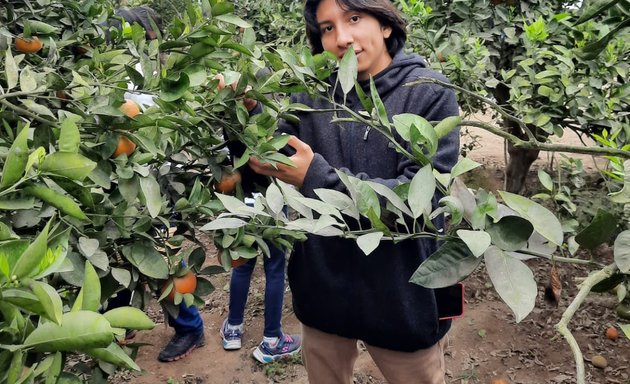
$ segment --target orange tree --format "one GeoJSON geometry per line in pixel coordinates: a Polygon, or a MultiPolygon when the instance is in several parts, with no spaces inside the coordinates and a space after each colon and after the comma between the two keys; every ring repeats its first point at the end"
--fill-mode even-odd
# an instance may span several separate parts
{"type": "MultiPolygon", "coordinates": [[[[455,84],[463,88],[459,91],[462,108],[467,112],[491,111],[502,121],[503,130],[523,139],[544,141],[549,136],[562,136],[565,130],[572,130],[581,135],[599,134],[603,132],[612,137],[616,148],[621,148],[629,141],[628,96],[628,60],[630,49],[628,42],[630,21],[629,2],[624,0],[558,1],[538,0],[435,1],[397,0],[400,6],[410,18],[409,45],[426,56],[434,68],[440,70],[455,84]],[[498,114],[478,96],[487,96],[506,113],[498,114]],[[519,124],[509,116],[517,117],[523,124],[519,124]]],[[[516,193],[524,192],[524,182],[531,164],[543,148],[520,146],[508,140],[509,161],[506,168],[507,190],[516,193]]]]}
{"type": "MultiPolygon", "coordinates": [[[[382,241],[396,241],[413,237],[438,237],[445,244],[420,267],[411,281],[430,287],[446,286],[463,279],[484,261],[495,287],[520,321],[533,309],[537,287],[530,270],[513,252],[559,261],[577,262],[564,255],[568,241],[559,220],[548,209],[526,198],[505,192],[498,197],[482,190],[470,191],[457,177],[479,165],[463,158],[449,175],[435,174],[429,162],[440,137],[462,122],[456,117],[433,123],[413,115],[388,116],[376,90],[362,96],[364,111],[357,113],[332,99],[333,106],[350,118],[371,127],[391,140],[393,148],[423,166],[413,180],[392,190],[339,173],[348,193],[318,189],[318,199],[307,198],[283,183],[273,180],[251,208],[243,203],[243,189],[237,186],[235,196],[214,192],[213,185],[253,155],[269,162],[291,162],[277,151],[286,144],[287,137],[273,137],[278,118],[296,119],[295,112],[308,112],[308,108],[275,97],[277,92],[310,91],[314,97],[325,97],[325,79],[333,69],[331,57],[283,48],[266,51],[247,22],[233,15],[230,3],[215,1],[190,4],[155,41],[147,42],[139,26],[123,25],[121,30],[111,29],[108,43],[101,23],[111,17],[111,8],[98,2],[77,3],[68,1],[33,7],[16,1],[3,16],[0,111],[4,130],[0,134],[3,151],[0,190],[2,214],[2,318],[5,329],[0,363],[11,379],[30,380],[53,364],[59,372],[68,352],[87,352],[99,360],[92,375],[112,372],[110,363],[137,368],[111,343],[120,323],[96,313],[97,307],[122,288],[135,289],[134,304],[140,307],[162,286],[161,300],[171,294],[175,285],[164,281],[189,274],[181,266],[182,259],[199,275],[216,273],[218,268],[204,267],[205,251],[195,236],[195,227],[212,232],[224,269],[229,269],[234,261],[268,253],[265,239],[287,249],[310,234],[350,237],[368,254],[382,241]],[[73,329],[73,321],[102,324],[97,344],[82,344],[98,338],[62,332],[69,344],[45,342],[31,335],[73,329]],[[135,93],[151,97],[155,103],[131,119],[120,110],[130,85],[135,93]],[[35,35],[44,43],[41,51],[22,55],[13,48],[13,39],[20,34],[25,38],[35,35]],[[244,143],[245,153],[232,164],[227,161],[226,138],[244,143]],[[264,107],[263,112],[250,117],[241,99],[256,98],[264,107]],[[122,135],[137,145],[133,151],[112,157],[122,135]],[[449,215],[449,227],[439,232],[430,222],[437,215],[449,215]],[[223,74],[226,84],[236,84],[217,91],[216,72],[223,74]],[[39,258],[32,258],[30,248],[16,247],[30,242],[37,245],[39,258]],[[438,189],[445,196],[435,208],[430,199],[438,189]],[[300,215],[297,219],[283,214],[285,204],[300,215]],[[369,223],[356,231],[353,220],[369,223]],[[410,141],[411,152],[400,141],[410,141]]],[[[589,284],[618,275],[625,279],[630,267],[628,230],[615,237],[615,262],[589,280],[589,284]]],[[[190,305],[212,289],[210,281],[198,277],[195,294],[175,292],[172,303],[163,299],[164,310],[174,313],[182,300],[190,305]]],[[[352,91],[356,77],[356,60],[351,49],[339,66],[339,87],[346,93],[352,91]]],[[[595,224],[586,228],[582,239],[596,245],[608,240],[595,224]]],[[[613,198],[627,205],[630,179],[626,165],[624,187],[613,198]]],[[[610,148],[609,154],[630,157],[626,149],[610,148]]],[[[598,268],[598,262],[583,260],[598,268]]]]}
{"type": "MultiPolygon", "coordinates": [[[[98,377],[112,373],[116,366],[139,369],[129,357],[133,344],[122,348],[114,341],[124,335],[124,328],[149,329],[154,325],[140,310],[126,307],[99,314],[108,299],[124,288],[135,291],[132,306],[140,308],[160,289],[164,310],[176,316],[179,303],[194,305],[213,289],[211,282],[203,277],[224,269],[204,266],[206,252],[194,232],[199,220],[217,216],[225,207],[215,198],[213,186],[231,171],[224,134],[248,144],[248,152],[273,161],[288,161],[276,153],[283,141],[268,141],[278,116],[291,118],[289,105],[262,95],[287,88],[300,89],[318,83],[316,72],[326,73],[329,60],[311,61],[311,68],[296,65],[300,56],[290,51],[267,52],[259,46],[248,23],[232,14],[233,5],[221,1],[187,2],[185,9],[155,41],[146,41],[142,27],[123,23],[120,29],[106,27],[106,21],[114,16],[111,5],[104,1],[79,2],[64,0],[53,2],[11,1],[0,14],[0,167],[2,171],[0,183],[0,345],[0,381],[17,382],[41,381],[45,372],[49,382],[78,377],[62,368],[69,354],[80,351],[93,357],[95,363],[79,371],[98,377]],[[241,101],[247,85],[253,86],[247,97],[259,98],[268,108],[266,112],[251,118],[241,101]],[[141,113],[129,113],[128,91],[151,100],[141,113]],[[194,291],[176,286],[181,276],[190,276],[190,269],[197,275],[194,291]],[[218,92],[215,74],[220,72],[232,86],[218,92]],[[262,66],[275,69],[263,77],[254,76],[262,66]]],[[[222,263],[228,268],[232,259],[253,257],[262,241],[237,230],[222,239],[222,245],[234,251],[222,252],[222,263]]]]}

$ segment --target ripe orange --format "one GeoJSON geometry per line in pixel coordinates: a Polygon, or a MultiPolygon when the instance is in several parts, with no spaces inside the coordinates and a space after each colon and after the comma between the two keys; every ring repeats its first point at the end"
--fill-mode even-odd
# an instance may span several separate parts
{"type": "Polygon", "coordinates": [[[173,287],[169,293],[168,298],[170,301],[174,301],[176,292],[181,294],[192,293],[195,291],[197,284],[197,280],[196,276],[193,272],[189,270],[185,275],[179,277],[175,276],[171,277],[162,287],[161,292],[163,293],[170,284],[173,283],[173,287]]]}
{"type": "Polygon", "coordinates": [[[496,378],[498,379],[493,379],[490,384],[507,384],[509,383],[505,380],[501,378],[496,378]]]}
{"type": "Polygon", "coordinates": [[[619,335],[619,333],[615,327],[611,326],[607,328],[606,333],[606,337],[611,340],[614,341],[615,341],[618,339],[619,335]]]}
{"type": "Polygon", "coordinates": [[[20,52],[25,53],[35,53],[41,50],[43,46],[42,42],[37,36],[33,36],[29,39],[18,36],[15,40],[15,49],[20,52]]]}
{"type": "Polygon", "coordinates": [[[118,139],[118,143],[115,151],[112,156],[114,159],[124,153],[129,157],[134,152],[136,148],[136,144],[127,137],[121,134],[118,139]]]}
{"type": "Polygon", "coordinates": [[[120,110],[127,116],[131,118],[135,117],[136,116],[141,113],[140,108],[138,104],[132,100],[128,99],[126,99],[124,103],[120,106],[120,110]]]}
{"type": "Polygon", "coordinates": [[[237,184],[241,182],[242,178],[240,173],[237,169],[232,172],[224,172],[219,182],[215,183],[215,190],[220,193],[227,194],[233,193],[235,189],[237,184]]]}

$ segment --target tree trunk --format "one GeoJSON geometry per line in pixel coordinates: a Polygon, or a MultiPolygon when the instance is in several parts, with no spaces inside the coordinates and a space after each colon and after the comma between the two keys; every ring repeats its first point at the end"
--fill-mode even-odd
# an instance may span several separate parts
{"type": "MultiPolygon", "coordinates": [[[[508,142],[508,151],[509,157],[506,169],[506,190],[513,193],[522,194],[525,192],[525,182],[530,168],[532,164],[537,158],[540,151],[538,150],[515,148],[513,144],[508,142]]],[[[494,96],[498,104],[504,106],[509,112],[514,113],[509,106],[509,88],[503,84],[499,84],[495,89],[494,96]]],[[[527,137],[518,124],[512,121],[503,120],[503,126],[506,131],[522,139],[527,139],[527,137]]],[[[536,127],[529,127],[536,136],[540,135],[536,127]]]]}
{"type": "MultiPolygon", "coordinates": [[[[512,143],[508,143],[508,150],[509,158],[506,171],[506,190],[513,193],[522,194],[525,192],[525,182],[531,166],[534,161],[538,158],[539,150],[515,148],[512,143]]],[[[511,122],[504,122],[504,126],[507,131],[525,140],[526,136],[519,126],[515,123],[510,121],[511,122]]]]}

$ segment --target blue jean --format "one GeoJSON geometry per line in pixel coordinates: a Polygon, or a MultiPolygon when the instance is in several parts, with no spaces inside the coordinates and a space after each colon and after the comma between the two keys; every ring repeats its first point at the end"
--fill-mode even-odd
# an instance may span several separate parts
{"type": "MultiPolygon", "coordinates": [[[[203,332],[203,321],[196,306],[192,304],[189,308],[182,299],[179,307],[178,318],[173,318],[169,313],[168,318],[168,322],[170,326],[174,328],[175,332],[179,334],[203,332]]],[[[184,268],[187,266],[186,262],[182,260],[181,264],[184,268]]]]}
{"type": "Polygon", "coordinates": [[[198,308],[194,305],[187,307],[183,300],[180,304],[178,317],[174,318],[169,315],[168,320],[169,325],[174,328],[175,332],[179,334],[195,332],[193,333],[203,332],[203,321],[199,313],[198,308]]]}
{"type": "MultiPolygon", "coordinates": [[[[265,319],[264,332],[264,336],[269,337],[282,337],[281,322],[284,293],[285,269],[285,253],[268,242],[270,250],[270,257],[264,257],[265,281],[264,313],[265,319]]],[[[244,311],[246,303],[253,271],[256,264],[257,258],[252,258],[246,263],[232,270],[230,285],[230,296],[228,320],[228,324],[235,325],[242,324],[244,319],[244,311]]]]}

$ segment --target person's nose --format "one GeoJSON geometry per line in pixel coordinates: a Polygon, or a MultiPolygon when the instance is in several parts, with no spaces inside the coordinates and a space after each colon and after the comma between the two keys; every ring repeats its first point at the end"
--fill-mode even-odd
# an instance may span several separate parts
{"type": "Polygon", "coordinates": [[[348,47],[355,42],[352,34],[349,28],[345,27],[337,27],[337,46],[342,49],[344,49],[348,47]]]}

